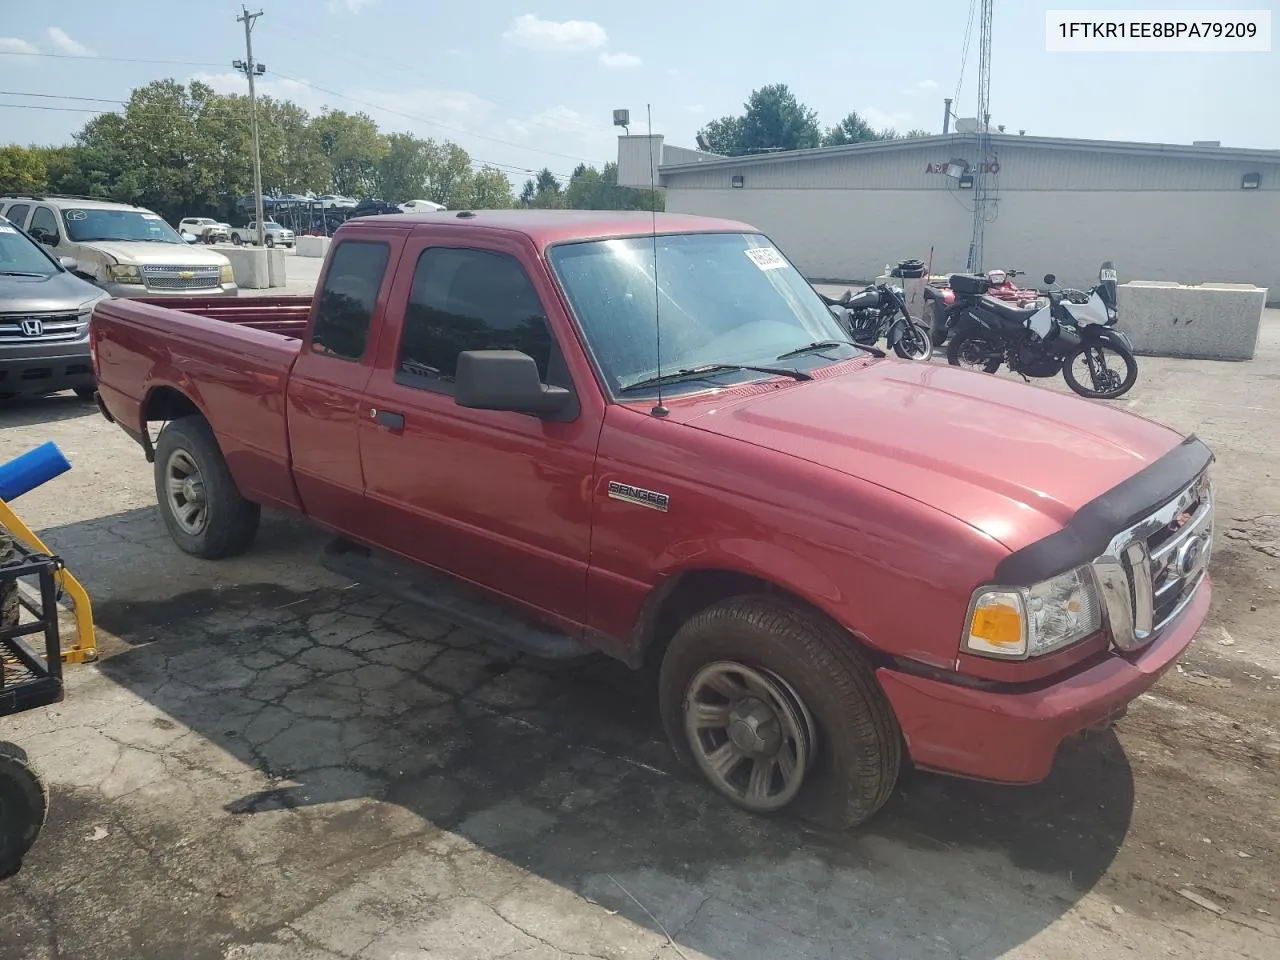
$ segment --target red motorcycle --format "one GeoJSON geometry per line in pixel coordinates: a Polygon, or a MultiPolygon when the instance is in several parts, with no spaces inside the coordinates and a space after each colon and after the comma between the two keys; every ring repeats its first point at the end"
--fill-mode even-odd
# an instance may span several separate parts
{"type": "MultiPolygon", "coordinates": [[[[1041,294],[1035,288],[1020,288],[1011,281],[1013,277],[1025,275],[1024,271],[995,269],[986,272],[985,277],[989,285],[986,295],[1010,303],[1019,308],[1034,306],[1041,294]]],[[[930,287],[925,288],[924,295],[930,314],[930,334],[935,346],[939,346],[946,342],[952,332],[947,323],[948,310],[955,301],[955,292],[949,287],[930,287]]]]}

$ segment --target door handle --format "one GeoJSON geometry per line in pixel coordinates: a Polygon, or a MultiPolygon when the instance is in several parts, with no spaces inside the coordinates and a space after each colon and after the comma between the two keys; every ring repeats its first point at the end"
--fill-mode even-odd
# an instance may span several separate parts
{"type": "Polygon", "coordinates": [[[399,431],[403,430],[405,423],[404,415],[399,413],[374,408],[370,410],[370,417],[375,420],[378,425],[393,431],[399,431]]]}

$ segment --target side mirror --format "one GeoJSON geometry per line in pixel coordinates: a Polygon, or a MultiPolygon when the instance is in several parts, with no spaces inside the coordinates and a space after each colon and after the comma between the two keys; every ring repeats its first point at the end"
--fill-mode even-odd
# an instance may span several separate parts
{"type": "Polygon", "coordinates": [[[1046,285],[1051,285],[1056,283],[1056,277],[1053,273],[1049,273],[1044,276],[1043,280],[1046,285]]]}
{"type": "Polygon", "coordinates": [[[190,233],[184,232],[181,235],[182,240],[189,244],[197,243],[198,237],[190,233]]]}
{"type": "Polygon", "coordinates": [[[75,271],[78,267],[78,262],[75,258],[67,257],[59,257],[58,262],[66,271],[75,271]]]}
{"type": "Polygon", "coordinates": [[[544,416],[555,414],[566,408],[572,396],[568,389],[542,384],[535,360],[523,352],[511,350],[462,351],[458,357],[455,379],[455,401],[458,406],[475,409],[509,411],[544,416]]]}

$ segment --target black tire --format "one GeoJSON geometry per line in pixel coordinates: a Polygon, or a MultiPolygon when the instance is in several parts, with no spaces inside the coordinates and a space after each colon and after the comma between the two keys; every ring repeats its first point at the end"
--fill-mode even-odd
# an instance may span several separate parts
{"type": "Polygon", "coordinates": [[[244,241],[241,236],[237,233],[233,233],[231,238],[233,245],[237,246],[242,246],[244,241]]]}
{"type": "Polygon", "coordinates": [[[265,238],[265,246],[268,248],[274,248],[275,244],[274,238],[269,235],[265,238]]]}
{"type": "Polygon", "coordinates": [[[971,368],[977,365],[963,362],[970,359],[976,360],[984,356],[988,357],[982,365],[983,372],[990,374],[997,372],[1003,362],[1003,355],[998,353],[989,357],[996,350],[984,333],[970,331],[954,334],[947,348],[947,360],[950,365],[971,368]]]}
{"type": "Polygon", "coordinates": [[[23,750],[12,744],[0,742],[0,879],[12,876],[21,868],[23,859],[36,841],[46,822],[49,803],[47,787],[23,750]]]}
{"type": "Polygon", "coordinates": [[[933,343],[929,332],[923,323],[911,319],[903,336],[893,347],[895,354],[902,359],[917,361],[930,361],[933,353],[933,343]],[[909,338],[912,342],[908,345],[909,338]]]}
{"type": "Polygon", "coordinates": [[[260,506],[241,497],[209,424],[201,416],[191,416],[170,422],[163,428],[156,445],[154,476],[160,513],[173,540],[184,552],[205,559],[220,559],[242,554],[252,545],[260,522],[260,506]],[[194,463],[201,485],[204,520],[198,529],[186,529],[168,490],[171,463],[177,451],[194,463]]]}
{"type": "Polygon", "coordinates": [[[1136,381],[1138,371],[1135,356],[1123,345],[1111,340],[1102,340],[1085,343],[1068,355],[1064,361],[1062,370],[1064,378],[1071,389],[1081,396],[1094,399],[1116,399],[1127,393],[1136,381]],[[1081,357],[1086,357],[1086,363],[1090,352],[1099,350],[1114,353],[1120,358],[1125,368],[1123,376],[1107,368],[1108,379],[1112,381],[1111,386],[1101,389],[1086,387],[1077,380],[1073,366],[1074,362],[1081,357]]]}
{"type": "MultiPolygon", "coordinates": [[[[708,664],[729,661],[769,673],[789,687],[801,705],[816,737],[812,762],[793,801],[785,807],[827,828],[842,829],[860,824],[875,814],[893,793],[902,762],[902,738],[895,717],[868,664],[852,639],[838,626],[798,604],[763,596],[742,596],[722,601],[695,615],[681,627],[672,640],[661,663],[659,682],[660,710],[668,739],[679,761],[700,770],[684,728],[691,682],[708,664]]],[[[727,793],[705,774],[706,781],[738,806],[753,809],[727,793]]]]}
{"type": "Polygon", "coordinates": [[[81,386],[73,388],[75,394],[80,400],[91,402],[95,400],[96,392],[96,387],[92,386],[81,386]]]}

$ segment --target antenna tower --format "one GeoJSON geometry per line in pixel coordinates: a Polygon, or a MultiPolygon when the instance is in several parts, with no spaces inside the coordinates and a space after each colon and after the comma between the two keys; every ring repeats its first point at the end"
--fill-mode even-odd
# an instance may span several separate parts
{"type": "Polygon", "coordinates": [[[969,273],[982,272],[984,231],[988,216],[989,189],[988,184],[988,168],[992,161],[989,136],[990,106],[990,83],[992,40],[992,16],[993,0],[979,0],[981,7],[977,117],[978,124],[977,141],[977,163],[973,187],[973,223],[968,266],[969,273]]]}

